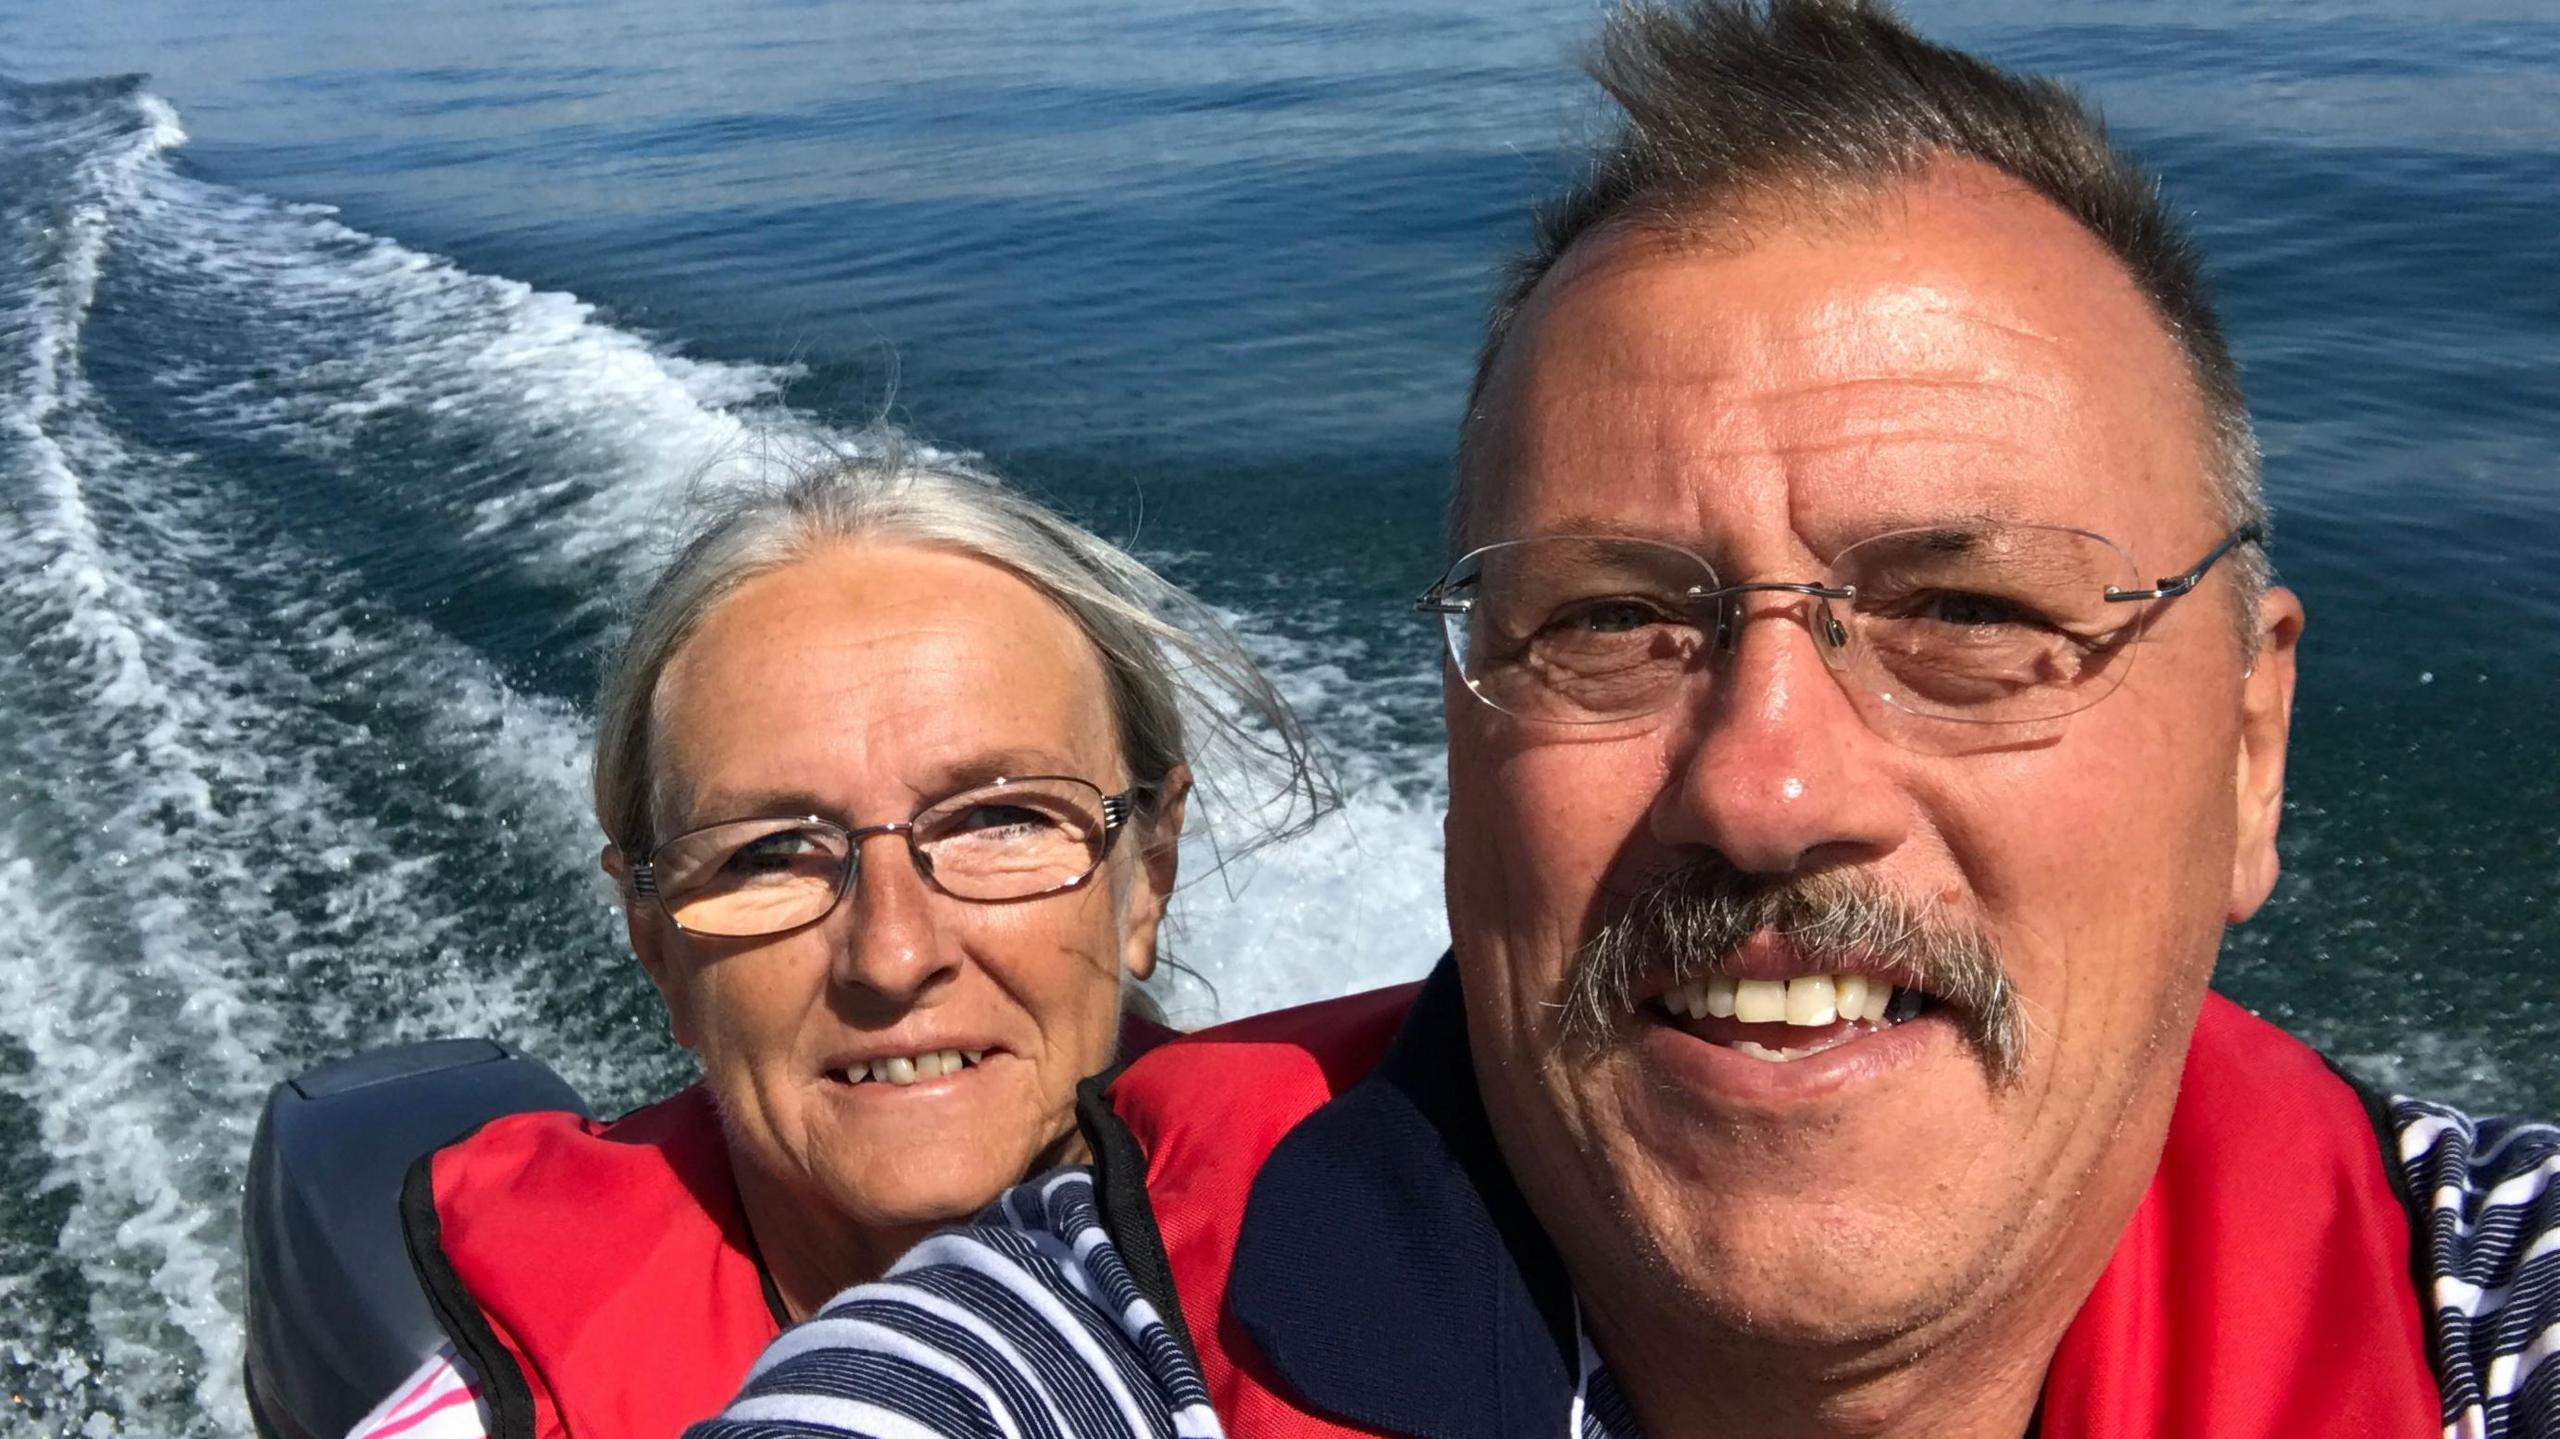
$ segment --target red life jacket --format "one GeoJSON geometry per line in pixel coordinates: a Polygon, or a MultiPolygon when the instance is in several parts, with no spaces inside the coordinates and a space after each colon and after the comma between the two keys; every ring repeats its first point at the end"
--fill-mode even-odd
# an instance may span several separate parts
{"type": "MultiPolygon", "coordinates": [[[[493,1439],[675,1439],[686,1425],[714,1414],[734,1396],[756,1357],[781,1330],[780,1301],[768,1283],[738,1200],[725,1136],[708,1092],[698,1085],[608,1124],[559,1111],[501,1117],[418,1162],[403,1188],[403,1217],[411,1258],[442,1327],[479,1378],[493,1439]]],[[[1171,1031],[1133,1014],[1120,1027],[1121,1053],[1140,1055],[1172,1037],[1171,1031]]]]}
{"type": "MultiPolygon", "coordinates": [[[[2053,1356],[2043,1393],[2040,1439],[2275,1439],[2279,1436],[2441,1435],[2440,1399],[2413,1281],[2410,1222],[2378,1140],[2375,1111],[2312,1050],[2217,995],[2201,1011],[2160,1165],[2107,1267],[2053,1356]]],[[[1297,1399],[1239,1322],[1226,1291],[1254,1178],[1272,1149],[1305,1117],[1370,1071],[1393,1036],[1416,990],[1408,985],[1242,1021],[1174,1042],[1125,1070],[1108,1088],[1109,1106],[1137,1143],[1123,1161],[1134,1171],[1138,1156],[1166,1271],[1214,1407],[1237,1439],[1373,1436],[1385,1433],[1322,1414],[1297,1399]]],[[[1112,1154],[1100,1153],[1107,1187],[1112,1154]]]]}
{"type": "Polygon", "coordinates": [[[411,1255],[440,1323],[479,1379],[493,1439],[614,1436],[618,1439],[675,1439],[685,1425],[715,1412],[734,1395],[754,1359],[781,1328],[736,1195],[725,1138],[707,1092],[698,1085],[608,1124],[557,1111],[504,1116],[418,1163],[402,1200],[411,1255]]]}

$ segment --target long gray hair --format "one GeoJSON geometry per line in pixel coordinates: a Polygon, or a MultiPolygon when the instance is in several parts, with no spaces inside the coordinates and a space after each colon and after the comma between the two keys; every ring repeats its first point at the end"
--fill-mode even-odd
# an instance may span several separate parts
{"type": "Polygon", "coordinates": [[[1244,830],[1220,838],[1226,857],[1302,832],[1336,804],[1336,789],[1293,712],[1209,607],[1119,548],[1013,490],[983,467],[917,446],[885,427],[866,432],[842,453],[793,467],[780,479],[699,488],[689,499],[691,536],[639,599],[602,691],[593,775],[595,814],[610,840],[627,855],[642,857],[657,843],[654,711],[665,669],[714,609],[748,582],[834,544],[873,538],[913,542],[984,560],[1020,578],[1065,611],[1093,646],[1102,664],[1124,760],[1138,784],[1155,784],[1180,763],[1198,770],[1197,791],[1244,830]]]}

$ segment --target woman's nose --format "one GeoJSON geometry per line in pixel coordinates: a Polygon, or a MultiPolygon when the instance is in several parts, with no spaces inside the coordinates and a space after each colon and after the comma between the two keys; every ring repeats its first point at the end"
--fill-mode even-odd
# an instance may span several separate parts
{"type": "Polygon", "coordinates": [[[947,956],[935,913],[936,899],[918,871],[903,834],[878,834],[863,838],[850,893],[832,924],[834,982],[898,1000],[909,1000],[933,987],[956,966],[947,956]]]}

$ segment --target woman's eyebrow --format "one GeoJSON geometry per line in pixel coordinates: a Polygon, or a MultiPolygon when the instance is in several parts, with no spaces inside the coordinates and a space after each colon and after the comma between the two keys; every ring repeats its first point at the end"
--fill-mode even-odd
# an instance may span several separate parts
{"type": "MultiPolygon", "coordinates": [[[[1102,783],[1102,776],[1081,774],[1078,764],[1055,751],[1034,747],[1015,747],[970,753],[947,759],[928,771],[910,798],[910,806],[928,804],[954,793],[1001,779],[1061,775],[1102,783]]],[[[693,795],[681,827],[692,828],[740,819],[815,816],[855,826],[905,820],[908,814],[870,816],[839,813],[837,804],[805,789],[783,786],[713,790],[693,795]]]]}
{"type": "Polygon", "coordinates": [[[1034,776],[1066,776],[1100,782],[1100,777],[1082,774],[1079,765],[1058,752],[1035,747],[983,751],[946,761],[939,770],[941,791],[945,793],[1001,779],[1034,776]]]}
{"type": "Polygon", "coordinates": [[[733,791],[716,791],[693,795],[683,827],[689,828],[741,819],[811,816],[834,819],[833,807],[810,791],[790,789],[750,789],[733,791]]]}

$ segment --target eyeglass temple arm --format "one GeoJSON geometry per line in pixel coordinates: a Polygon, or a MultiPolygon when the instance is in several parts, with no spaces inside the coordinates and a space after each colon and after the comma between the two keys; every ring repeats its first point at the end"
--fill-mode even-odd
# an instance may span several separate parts
{"type": "Polygon", "coordinates": [[[1135,812],[1155,799],[1162,787],[1157,784],[1134,784],[1118,794],[1105,796],[1102,801],[1104,845],[1106,850],[1135,812]]]}
{"type": "Polygon", "coordinates": [[[2127,590],[2108,585],[2103,595],[2104,601],[2117,603],[2146,601],[2177,597],[2195,588],[2218,561],[2241,544],[2263,542],[2263,528],[2253,524],[2235,531],[2220,542],[2193,566],[2182,574],[2159,578],[2151,589],[2127,590]]]}
{"type": "MultiPolygon", "coordinates": [[[[1849,599],[1855,596],[1855,586],[1836,587],[1797,582],[1753,582],[1715,588],[1693,587],[1685,593],[1692,602],[1730,604],[1735,597],[1751,592],[1789,592],[1829,599],[1849,599]]],[[[1472,598],[1450,598],[1445,581],[1435,583],[1416,600],[1415,609],[1429,613],[1468,613],[1472,606],[1472,598]]]]}

